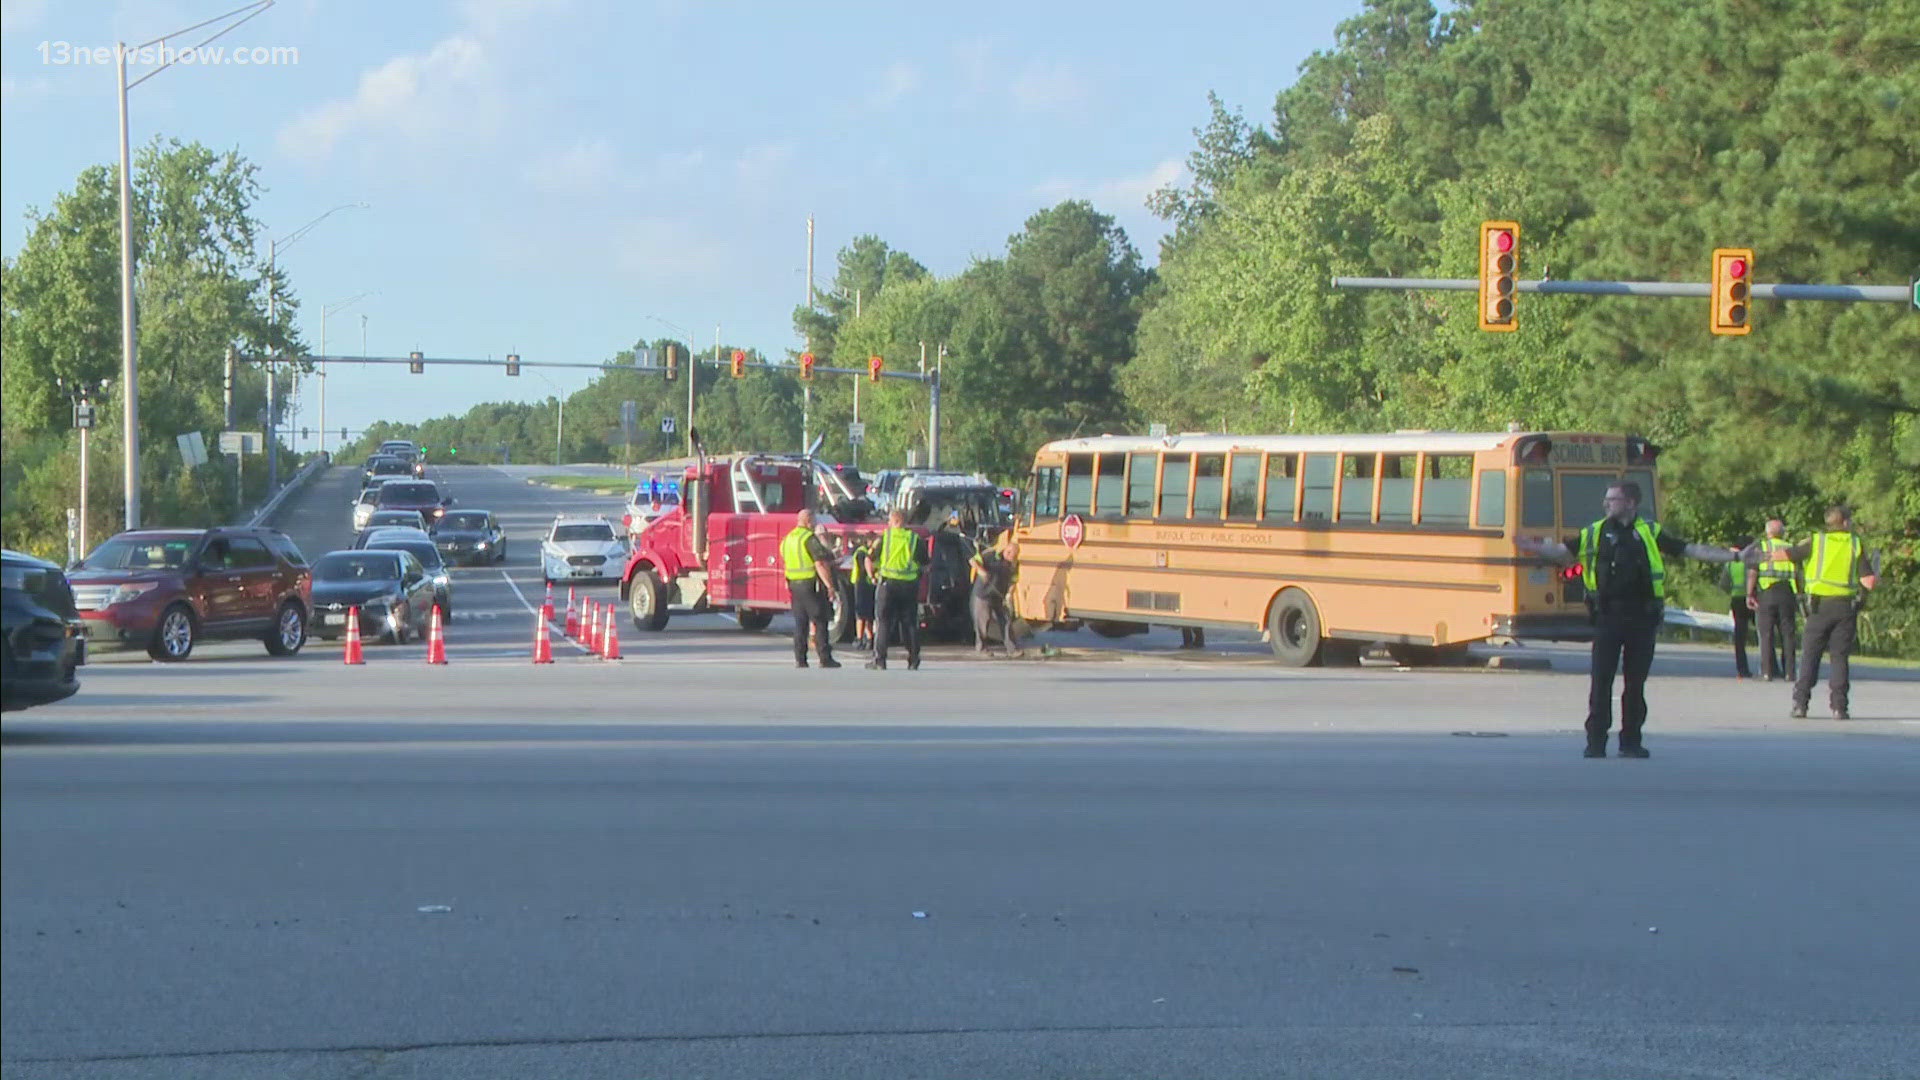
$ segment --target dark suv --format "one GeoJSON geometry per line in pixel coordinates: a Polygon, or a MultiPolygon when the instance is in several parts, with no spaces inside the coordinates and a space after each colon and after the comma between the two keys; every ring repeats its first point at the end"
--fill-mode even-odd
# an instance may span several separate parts
{"type": "Polygon", "coordinates": [[[0,552],[0,632],[0,710],[11,711],[62,700],[79,690],[77,668],[85,663],[86,640],[67,580],[58,565],[6,549],[0,552]]]}
{"type": "Polygon", "coordinates": [[[436,484],[431,481],[397,479],[389,481],[380,488],[375,505],[378,510],[418,510],[430,529],[435,527],[448,508],[455,502],[451,497],[442,497],[436,484]]]}
{"type": "Polygon", "coordinates": [[[186,660],[199,639],[261,639],[272,656],[292,656],[305,644],[312,578],[306,561],[290,538],[275,530],[259,528],[217,528],[204,530],[162,529],[124,532],[108,540],[69,571],[76,603],[91,640],[97,644],[143,647],[158,661],[186,660]]]}

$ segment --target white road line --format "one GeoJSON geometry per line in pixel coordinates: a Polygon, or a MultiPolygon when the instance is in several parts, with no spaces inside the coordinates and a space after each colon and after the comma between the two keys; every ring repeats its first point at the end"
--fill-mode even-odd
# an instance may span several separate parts
{"type": "MultiPolygon", "coordinates": [[[[539,616],[540,608],[530,603],[506,571],[502,570],[500,574],[529,613],[539,616]]],[[[565,636],[563,626],[562,632],[555,634],[550,634],[550,638],[557,638],[559,642],[571,645],[583,654],[593,655],[587,647],[565,636]]],[[[550,627],[559,620],[553,620],[548,623],[550,627]]]]}

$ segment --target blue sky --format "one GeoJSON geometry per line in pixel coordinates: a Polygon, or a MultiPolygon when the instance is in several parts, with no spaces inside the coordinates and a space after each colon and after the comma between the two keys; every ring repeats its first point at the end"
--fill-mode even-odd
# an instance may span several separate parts
{"type": "MultiPolygon", "coordinates": [[[[326,320],[328,351],[351,353],[372,352],[596,362],[675,323],[709,349],[714,335],[776,355],[795,346],[790,310],[805,299],[806,217],[815,215],[816,284],[830,279],[838,249],[870,232],[946,277],[999,252],[1031,213],[1065,198],[1086,198],[1119,221],[1150,264],[1164,229],[1142,206],[1149,190],[1179,179],[1211,90],[1261,125],[1309,52],[1331,46],[1336,24],[1361,10],[1361,0],[1275,4],[1230,0],[1198,8],[1123,3],[807,4],[635,0],[406,0],[400,3],[283,0],[217,45],[297,49],[296,63],[175,66],[131,92],[134,143],[160,135],[238,150],[259,166],[266,191],[256,211],[278,237],[342,202],[369,206],[336,214],[284,252],[308,345],[319,350],[322,307],[373,292],[326,320]]],[[[222,13],[243,0],[1,0],[0,247],[20,250],[28,207],[45,207],[87,166],[117,157],[113,68],[75,63],[74,49],[147,40],[222,13]]],[[[403,368],[347,367],[328,380],[329,427],[458,413],[480,401],[537,399],[584,384],[590,373],[408,375],[403,368]]],[[[301,390],[302,423],[317,422],[312,386],[301,390]]]]}

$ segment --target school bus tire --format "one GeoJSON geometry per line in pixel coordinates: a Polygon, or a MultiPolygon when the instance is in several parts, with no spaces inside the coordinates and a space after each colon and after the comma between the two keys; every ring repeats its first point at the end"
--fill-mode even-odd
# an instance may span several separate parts
{"type": "Polygon", "coordinates": [[[1316,607],[1306,592],[1296,587],[1282,589],[1270,606],[1267,625],[1271,648],[1278,662],[1288,667],[1307,667],[1319,663],[1323,645],[1321,620],[1316,607]]]}

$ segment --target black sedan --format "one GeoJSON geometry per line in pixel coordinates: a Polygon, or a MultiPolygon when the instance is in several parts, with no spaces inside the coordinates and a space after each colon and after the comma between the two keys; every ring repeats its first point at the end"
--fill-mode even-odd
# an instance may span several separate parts
{"type": "Polygon", "coordinates": [[[450,511],[442,519],[433,533],[435,543],[445,561],[451,564],[479,564],[504,561],[506,557],[506,538],[496,518],[489,510],[468,510],[450,511]]]}
{"type": "Polygon", "coordinates": [[[62,700],[79,689],[77,669],[85,663],[86,640],[68,580],[56,564],[7,549],[0,552],[0,629],[0,710],[11,711],[62,700]]]}
{"type": "Polygon", "coordinates": [[[311,636],[329,640],[346,634],[349,611],[357,606],[363,640],[403,643],[415,634],[425,636],[435,596],[434,582],[416,558],[401,550],[361,551],[334,551],[316,560],[312,568],[312,611],[309,628],[311,636]]]}

